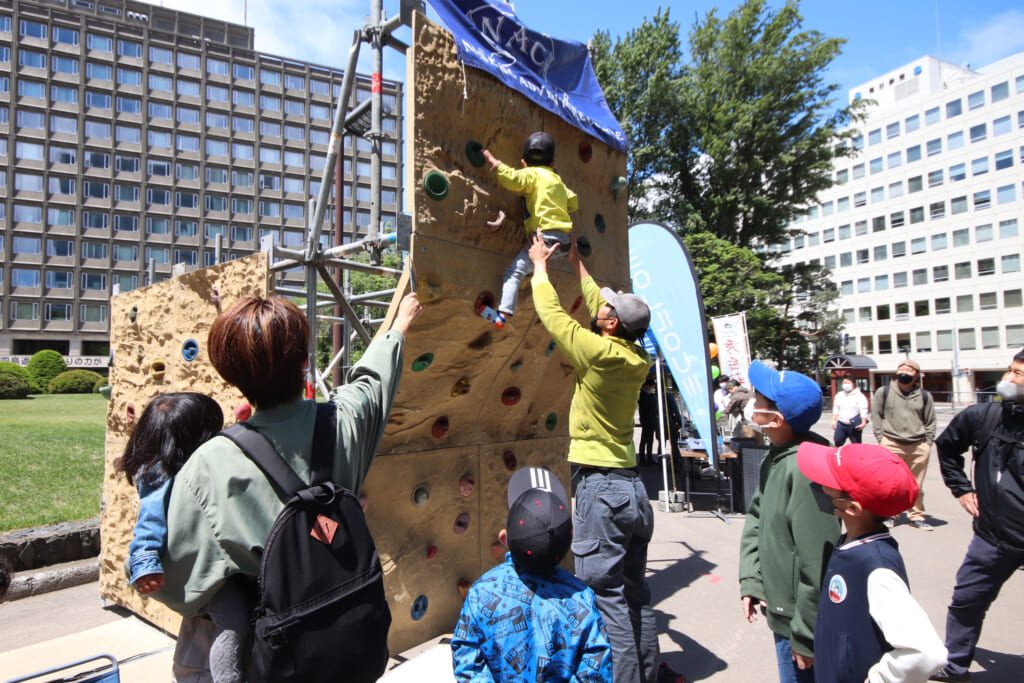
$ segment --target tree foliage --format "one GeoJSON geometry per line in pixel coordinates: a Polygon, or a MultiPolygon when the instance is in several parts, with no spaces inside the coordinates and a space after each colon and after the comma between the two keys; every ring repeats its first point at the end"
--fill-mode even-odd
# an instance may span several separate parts
{"type": "Polygon", "coordinates": [[[54,350],[47,349],[36,352],[29,360],[26,369],[32,378],[32,383],[44,390],[49,384],[51,380],[61,373],[66,371],[67,367],[63,357],[60,353],[54,350]]]}

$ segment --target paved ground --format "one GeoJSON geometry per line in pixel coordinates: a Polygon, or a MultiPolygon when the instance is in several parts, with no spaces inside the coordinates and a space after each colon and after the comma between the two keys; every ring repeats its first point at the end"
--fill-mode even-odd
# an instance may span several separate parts
{"type": "MultiPolygon", "coordinates": [[[[762,620],[750,626],[740,614],[737,576],[739,540],[743,524],[743,517],[722,518],[657,511],[655,537],[650,550],[649,571],[664,660],[687,677],[687,681],[756,682],[777,680],[771,634],[762,620]]],[[[942,484],[937,465],[933,459],[926,483],[926,506],[936,530],[927,533],[901,523],[894,531],[907,565],[913,592],[928,614],[940,635],[944,634],[945,609],[951,594],[955,573],[971,535],[970,520],[942,484]]],[[[8,674],[5,664],[15,660],[15,649],[37,644],[36,648],[19,651],[36,659],[44,651],[57,662],[56,652],[70,652],[69,640],[55,641],[56,647],[38,646],[56,637],[100,626],[94,637],[113,637],[120,622],[131,621],[118,612],[100,608],[96,583],[0,605],[0,672],[8,674]]],[[[978,649],[974,678],[977,683],[1018,683],[1024,680],[1024,642],[1020,634],[1020,614],[1024,605],[1024,571],[1012,577],[989,613],[978,649]]],[[[153,665],[134,674],[126,669],[121,679],[129,682],[162,680],[153,676],[153,665]]],[[[660,488],[660,471],[650,467],[643,472],[653,499],[660,488]]],[[[827,413],[815,430],[830,437],[827,413]]],[[[939,413],[940,429],[950,420],[948,409],[939,413]]],[[[168,652],[151,657],[152,663],[167,661],[168,652]]],[[[157,638],[152,649],[161,649],[163,643],[157,638]]],[[[707,508],[711,498],[697,504],[707,508]]],[[[40,660],[39,669],[48,662],[40,660]]]]}

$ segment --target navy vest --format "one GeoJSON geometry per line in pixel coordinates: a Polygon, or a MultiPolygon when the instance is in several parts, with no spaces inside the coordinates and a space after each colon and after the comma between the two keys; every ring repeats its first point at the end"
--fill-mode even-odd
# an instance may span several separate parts
{"type": "Polygon", "coordinates": [[[871,618],[868,605],[867,578],[874,569],[885,568],[892,570],[909,586],[905,567],[896,542],[888,533],[880,533],[858,539],[844,546],[845,538],[834,550],[825,573],[814,632],[814,664],[815,680],[820,683],[863,683],[871,666],[878,662],[884,653],[892,650],[871,618]]]}

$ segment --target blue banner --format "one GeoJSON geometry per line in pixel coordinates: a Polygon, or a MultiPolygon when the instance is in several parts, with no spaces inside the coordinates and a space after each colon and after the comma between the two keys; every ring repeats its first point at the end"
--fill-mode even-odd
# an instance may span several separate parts
{"type": "Polygon", "coordinates": [[[689,416],[714,463],[718,460],[718,440],[713,417],[714,413],[708,339],[703,304],[695,271],[688,253],[676,234],[666,227],[656,223],[639,223],[631,226],[628,231],[630,266],[633,292],[645,300],[652,311],[649,332],[653,336],[686,405],[689,416]]]}
{"type": "Polygon", "coordinates": [[[460,58],[469,66],[484,70],[540,106],[623,153],[628,152],[628,142],[619,124],[609,109],[593,69],[586,47],[580,43],[558,40],[527,28],[519,19],[510,5],[489,0],[428,0],[455,38],[460,58]]]}

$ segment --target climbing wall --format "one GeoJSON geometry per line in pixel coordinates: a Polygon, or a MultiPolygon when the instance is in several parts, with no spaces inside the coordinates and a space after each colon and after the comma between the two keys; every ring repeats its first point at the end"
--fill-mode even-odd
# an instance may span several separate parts
{"type": "MultiPolygon", "coordinates": [[[[573,215],[577,235],[588,239],[593,253],[583,261],[602,285],[628,289],[626,194],[618,181],[626,172],[626,157],[547,112],[482,72],[460,68],[451,34],[416,13],[408,69],[407,138],[414,143],[407,182],[412,191],[413,232],[411,245],[417,290],[425,309],[406,339],[404,374],[379,453],[361,492],[385,571],[385,584],[393,617],[389,649],[396,654],[433,636],[453,631],[465,591],[479,575],[504,559],[496,538],[506,519],[507,480],[522,466],[546,466],[569,487],[568,422],[573,370],[538,320],[526,280],[515,316],[501,331],[476,314],[476,303],[500,292],[502,273],[526,240],[519,197],[499,187],[478,153],[483,146],[510,164],[518,165],[525,136],[541,129],[557,141],[556,166],[567,185],[579,193],[580,210],[573,215]],[[506,220],[490,228],[502,212],[506,220]]],[[[268,263],[262,254],[114,297],[112,305],[113,393],[108,415],[107,464],[104,486],[102,594],[175,633],[177,619],[157,603],[140,598],[127,586],[122,569],[137,510],[136,492],[111,469],[131,430],[130,409],[137,415],[159,393],[186,390],[207,392],[221,403],[229,424],[242,396],[222,382],[205,357],[206,335],[217,311],[212,294],[217,287],[223,307],[244,295],[267,293],[268,263]],[[187,340],[195,340],[195,360],[185,360],[182,351],[187,340]]],[[[589,314],[581,303],[579,285],[565,261],[553,261],[549,271],[564,307],[585,325],[589,314]]],[[[406,291],[407,275],[399,285],[396,300],[406,291]]]]}
{"type": "MultiPolygon", "coordinates": [[[[573,215],[576,235],[587,237],[593,253],[583,261],[602,284],[628,289],[626,194],[616,182],[626,172],[626,157],[549,113],[481,71],[460,67],[451,34],[417,13],[408,65],[407,137],[414,142],[406,185],[412,188],[414,228],[411,245],[418,293],[425,309],[409,334],[398,398],[379,455],[364,486],[369,520],[386,570],[385,582],[392,610],[391,651],[397,653],[434,635],[452,631],[468,584],[505,557],[496,537],[506,520],[507,480],[518,466],[546,466],[568,486],[568,419],[573,370],[536,317],[528,280],[524,282],[515,317],[500,331],[475,314],[475,304],[487,293],[499,297],[503,271],[524,243],[523,214],[518,196],[500,187],[478,153],[481,146],[517,168],[527,134],[544,130],[556,140],[556,167],[566,184],[578,193],[580,210],[573,215]],[[507,216],[496,231],[489,228],[502,212],[507,216]]],[[[552,261],[551,276],[564,307],[587,325],[586,307],[579,305],[580,286],[564,261],[552,261]]]]}
{"type": "Polygon", "coordinates": [[[101,556],[100,593],[106,599],[129,609],[172,633],[177,633],[179,617],[158,602],[138,595],[127,583],[124,566],[138,510],[137,492],[115,468],[114,462],[122,453],[136,421],[150,400],[166,392],[193,391],[207,394],[219,402],[228,424],[235,422],[234,409],[245,402],[240,392],[223,381],[210,363],[206,351],[207,334],[219,310],[248,295],[268,295],[268,256],[261,253],[111,297],[111,346],[114,361],[110,371],[111,396],[108,404],[101,526],[101,556]]]}

